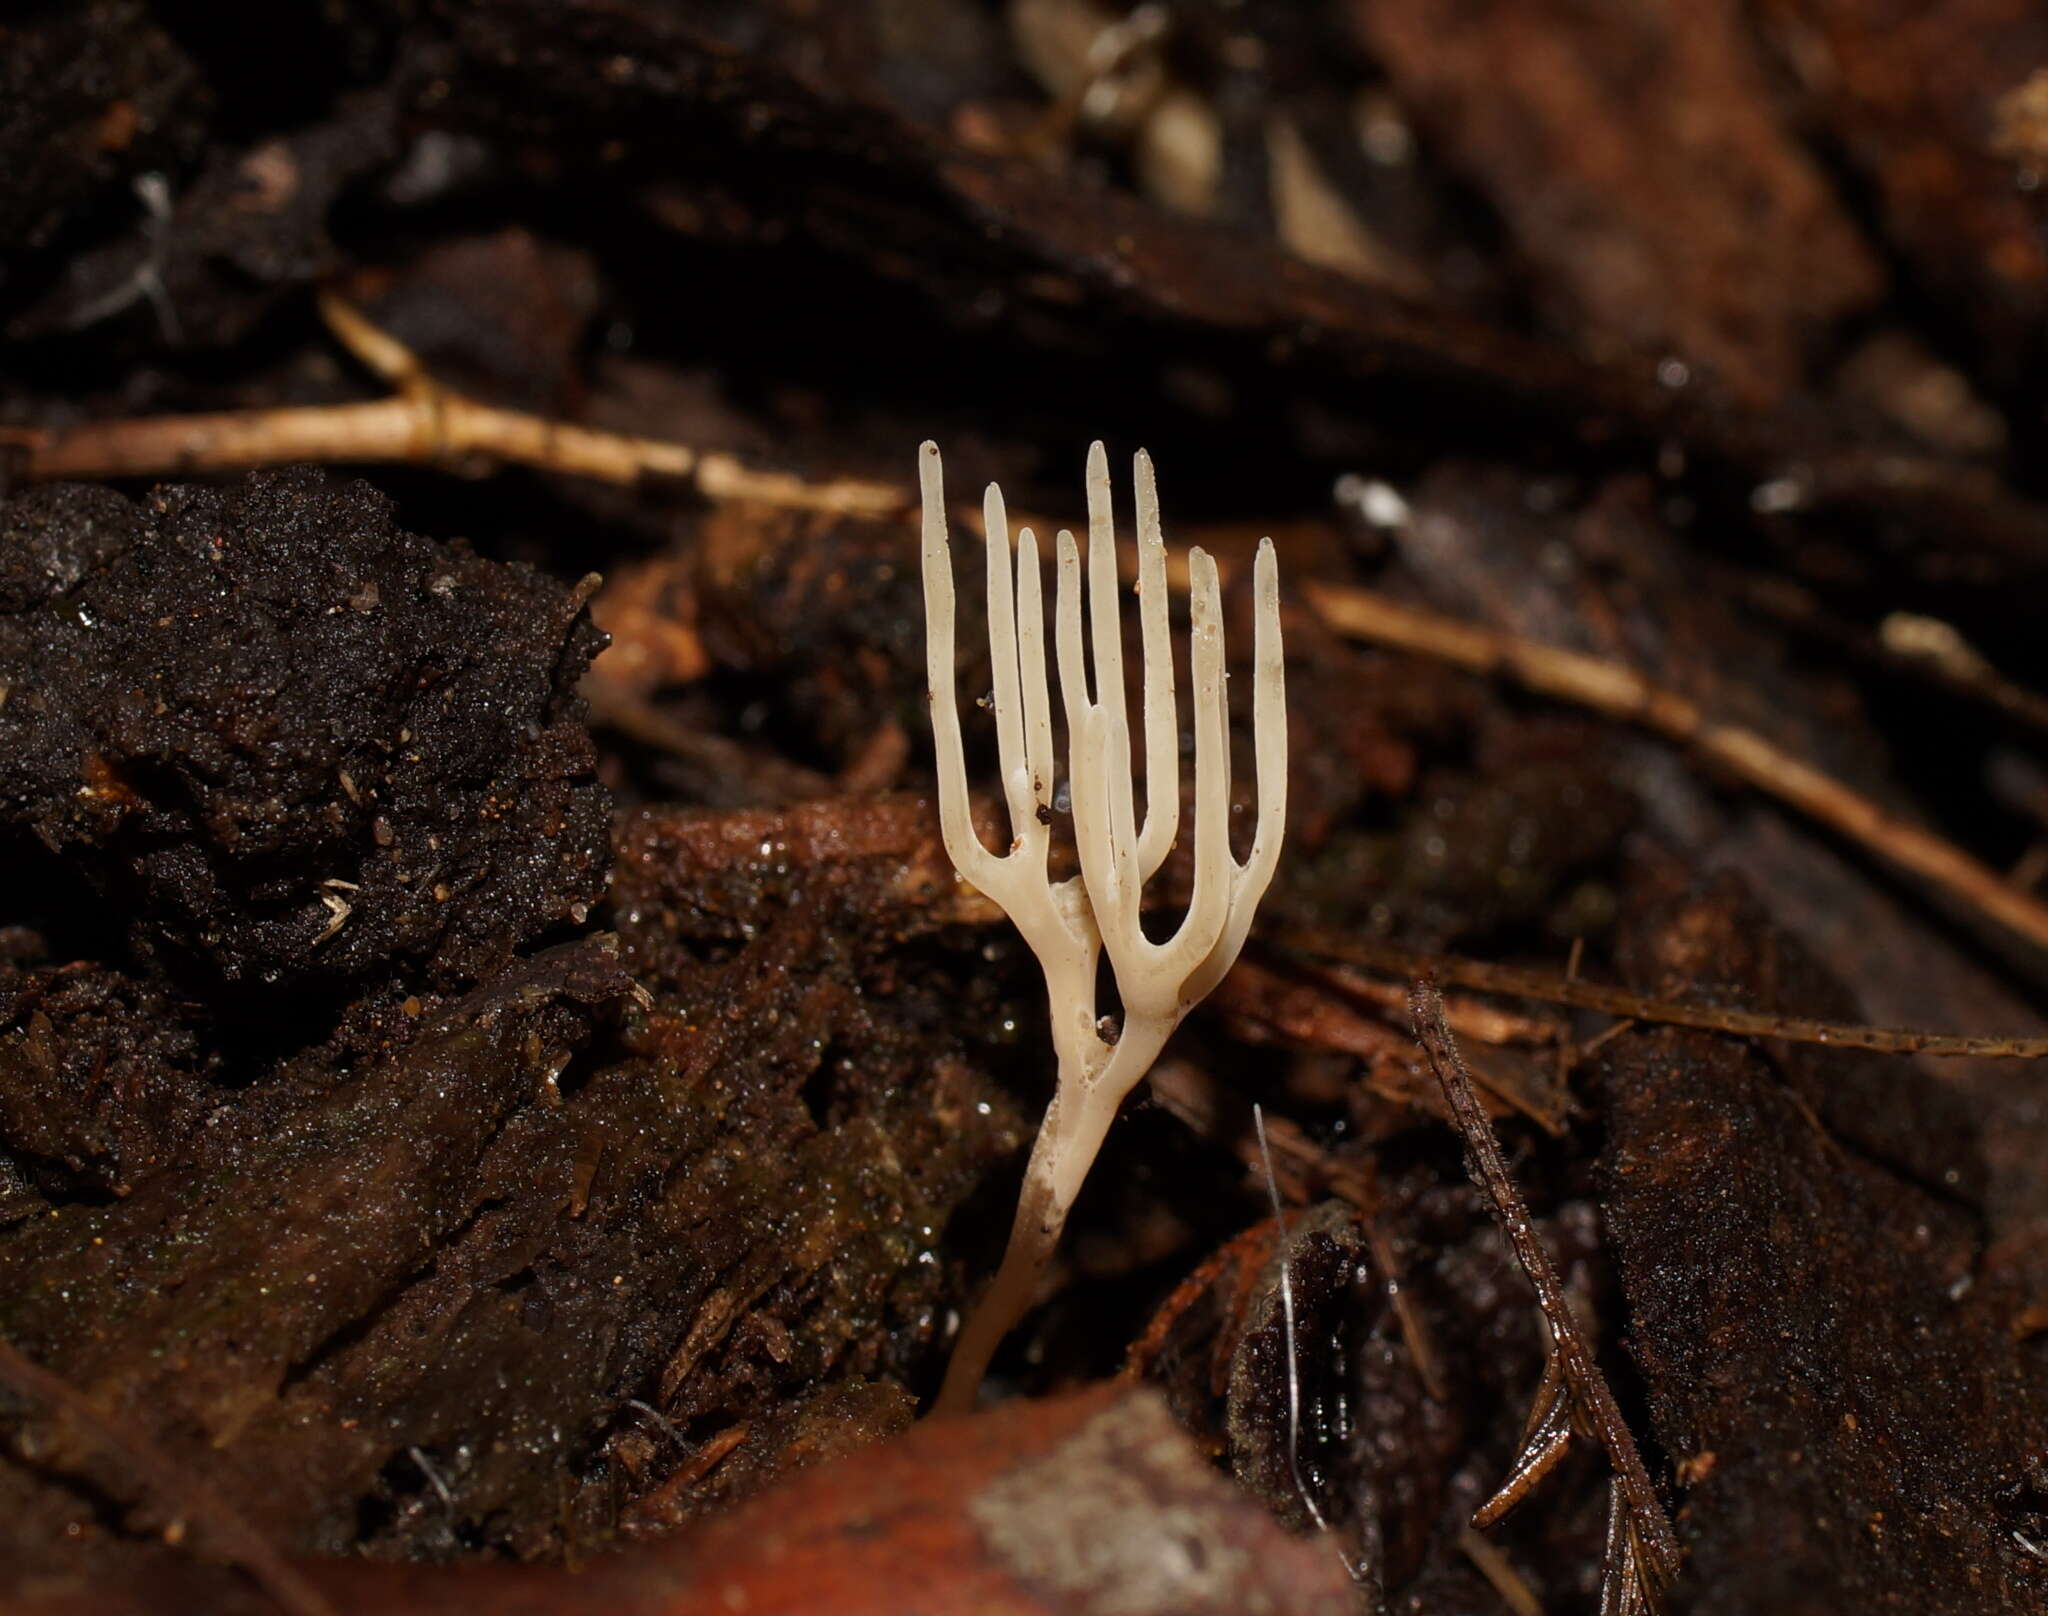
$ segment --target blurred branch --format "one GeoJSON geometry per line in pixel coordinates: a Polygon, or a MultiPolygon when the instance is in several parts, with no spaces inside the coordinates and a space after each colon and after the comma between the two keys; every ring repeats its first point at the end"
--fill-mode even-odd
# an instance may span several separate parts
{"type": "Polygon", "coordinates": [[[336,294],[321,293],[320,311],[337,339],[397,391],[378,401],[89,422],[66,430],[0,427],[0,450],[24,451],[26,480],[93,479],[233,471],[296,462],[389,462],[462,468],[512,463],[569,476],[627,485],[660,478],[689,484],[710,501],[739,500],[852,514],[887,514],[907,507],[907,490],[893,485],[842,479],[810,482],[792,474],[751,469],[731,455],[667,441],[606,432],[483,403],[446,388],[427,375],[416,356],[336,294]]]}
{"type": "Polygon", "coordinates": [[[1427,655],[1482,674],[1501,676],[1535,693],[1571,702],[1659,733],[1802,813],[1859,843],[1886,863],[1928,882],[2039,949],[2048,950],[2048,906],[1944,838],[1890,812],[1750,729],[1713,719],[1688,697],[1621,664],[1562,649],[1405,604],[1363,589],[1311,582],[1301,587],[1311,606],[1332,629],[1347,637],[1427,655]]]}

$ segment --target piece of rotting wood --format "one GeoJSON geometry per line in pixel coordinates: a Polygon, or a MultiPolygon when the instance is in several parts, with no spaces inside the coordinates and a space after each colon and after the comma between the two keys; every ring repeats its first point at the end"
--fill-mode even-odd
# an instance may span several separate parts
{"type": "Polygon", "coordinates": [[[1473,1516],[1475,1528],[1494,1524],[1528,1496],[1563,1456],[1576,1432],[1583,1428],[1599,1441],[1612,1467],[1606,1554],[1602,1573],[1601,1616],[1634,1616],[1655,1611],[1680,1568],[1680,1552],[1668,1519],[1628,1427],[1586,1341],[1557,1272],[1510,1173],[1445,1018],[1442,998],[1433,980],[1416,981],[1409,997],[1414,1028],[1464,1143],[1467,1164],[1536,1294],[1550,1337],[1547,1361],[1517,1456],[1503,1485],[1473,1516]]]}
{"type": "Polygon", "coordinates": [[[240,1568],[288,1616],[337,1616],[337,1607],[240,1512],[202,1478],[138,1430],[123,1426],[64,1378],[30,1359],[10,1342],[0,1338],[0,1383],[42,1409],[58,1426],[67,1426],[87,1451],[94,1450],[166,1518],[165,1541],[180,1542],[188,1526],[196,1528],[205,1548],[240,1568]]]}

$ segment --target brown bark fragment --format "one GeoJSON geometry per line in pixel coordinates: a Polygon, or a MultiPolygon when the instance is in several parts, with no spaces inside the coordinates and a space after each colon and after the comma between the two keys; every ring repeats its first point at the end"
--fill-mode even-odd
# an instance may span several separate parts
{"type": "MultiPolygon", "coordinates": [[[[1606,1215],[1631,1314],[1630,1345],[1642,1370],[1657,1436],[1688,1486],[1681,1518],[1698,1612],[1823,1612],[1855,1605],[1959,1613],[2040,1609],[2048,1595],[2048,1570],[2028,1549],[2048,1508],[2037,1467],[2048,1435],[2048,1410],[1992,1303],[1967,1282],[1976,1254],[1972,1221],[1950,1203],[1887,1168],[1820,1118],[1801,1080],[1830,1056],[1800,1049],[1774,1053],[1688,1032],[1661,1030],[1629,1033],[1607,1046],[1606,1215]]],[[[1731,936],[1756,936],[1757,916],[1736,911],[1725,894],[1675,902],[1640,930],[1639,971],[1664,969],[1768,992],[1771,950],[1728,948],[1731,936]]],[[[1903,1064],[1872,1056],[1861,1062],[1913,1084],[1903,1064]]],[[[1882,1127],[1904,1109],[1865,1106],[1863,1121],[1882,1127]]]]}
{"type": "Polygon", "coordinates": [[[2023,182],[2024,153],[1996,139],[2013,128],[1999,112],[2048,57],[2048,12],[2030,0],[1949,0],[1937,6],[1903,5],[1896,0],[1774,0],[1764,9],[1789,67],[1802,80],[1833,144],[1875,189],[1884,228],[1919,278],[1973,334],[1980,366],[2000,389],[2037,385],[2048,319],[2048,249],[2038,168],[2031,183],[2023,182]]]}
{"type": "Polygon", "coordinates": [[[1430,132],[1506,217],[1519,245],[1538,267],[1553,319],[1591,348],[1664,354],[1709,368],[1749,401],[1770,401],[1800,387],[1814,345],[1830,326],[1873,302],[1883,288],[1878,265],[1776,108],[1735,0],[1660,0],[1656,4],[1438,0],[1359,0],[1356,25],[1430,132]],[[1779,267],[1796,256],[1801,273],[1785,276],[1779,267]]]}

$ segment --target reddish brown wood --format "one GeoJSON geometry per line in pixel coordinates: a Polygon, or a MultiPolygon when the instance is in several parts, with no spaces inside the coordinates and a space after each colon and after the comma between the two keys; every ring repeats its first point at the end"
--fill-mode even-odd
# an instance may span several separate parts
{"type": "MultiPolygon", "coordinates": [[[[827,1610],[837,1616],[1083,1616],[1141,1609],[1221,1616],[1265,1608],[1312,1616],[1342,1616],[1353,1608],[1351,1584],[1326,1546],[1290,1536],[1261,1506],[1211,1469],[1153,1393],[1108,1383],[1052,1400],[1015,1402],[963,1420],[928,1420],[903,1438],[807,1473],[692,1533],[593,1561],[576,1573],[549,1566],[434,1567],[311,1562],[297,1568],[338,1607],[367,1616],[596,1616],[803,1616],[827,1610]]],[[[0,1616],[153,1616],[196,1609],[251,1616],[271,1608],[235,1574],[169,1558],[121,1582],[59,1583],[0,1606],[0,1616]]]]}

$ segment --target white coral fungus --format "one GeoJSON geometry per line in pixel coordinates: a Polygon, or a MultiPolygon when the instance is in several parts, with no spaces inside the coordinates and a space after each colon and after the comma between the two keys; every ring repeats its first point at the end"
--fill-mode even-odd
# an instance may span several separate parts
{"type": "Polygon", "coordinates": [[[971,1408],[992,1352],[1029,1306],[1075,1198],[1122,1100],[1149,1070],[1172,1031],[1235,962],[1278,859],[1285,821],[1286,719],[1276,560],[1270,538],[1261,542],[1255,566],[1254,724],[1258,813],[1252,848],[1241,865],[1229,850],[1230,759],[1219,580],[1215,561],[1198,547],[1190,551],[1194,757],[1194,863],[1189,907],[1176,933],[1153,943],[1140,924],[1144,887],[1174,846],[1180,814],[1179,737],[1163,540],[1151,463],[1142,451],[1135,458],[1146,797],[1142,828],[1136,818],[1109,474],[1102,444],[1091,447],[1087,470],[1089,529],[1086,590],[1092,659],[1083,649],[1082,556],[1071,532],[1057,535],[1056,652],[1068,739],[1067,772],[1080,874],[1057,883],[1047,873],[1056,778],[1038,546],[1030,527],[1019,531],[1014,558],[1002,495],[993,484],[986,491],[987,602],[1000,766],[1012,837],[1007,855],[990,853],[972,826],[955,687],[953,583],[939,449],[929,441],[920,448],[928,672],[944,844],[961,876],[1004,909],[1043,964],[1059,1077],[1028,1166],[1007,1252],[997,1276],[959,1336],[937,1409],[971,1408]],[[1107,950],[1124,1014],[1112,1042],[1096,1002],[1098,957],[1107,950]]]}

